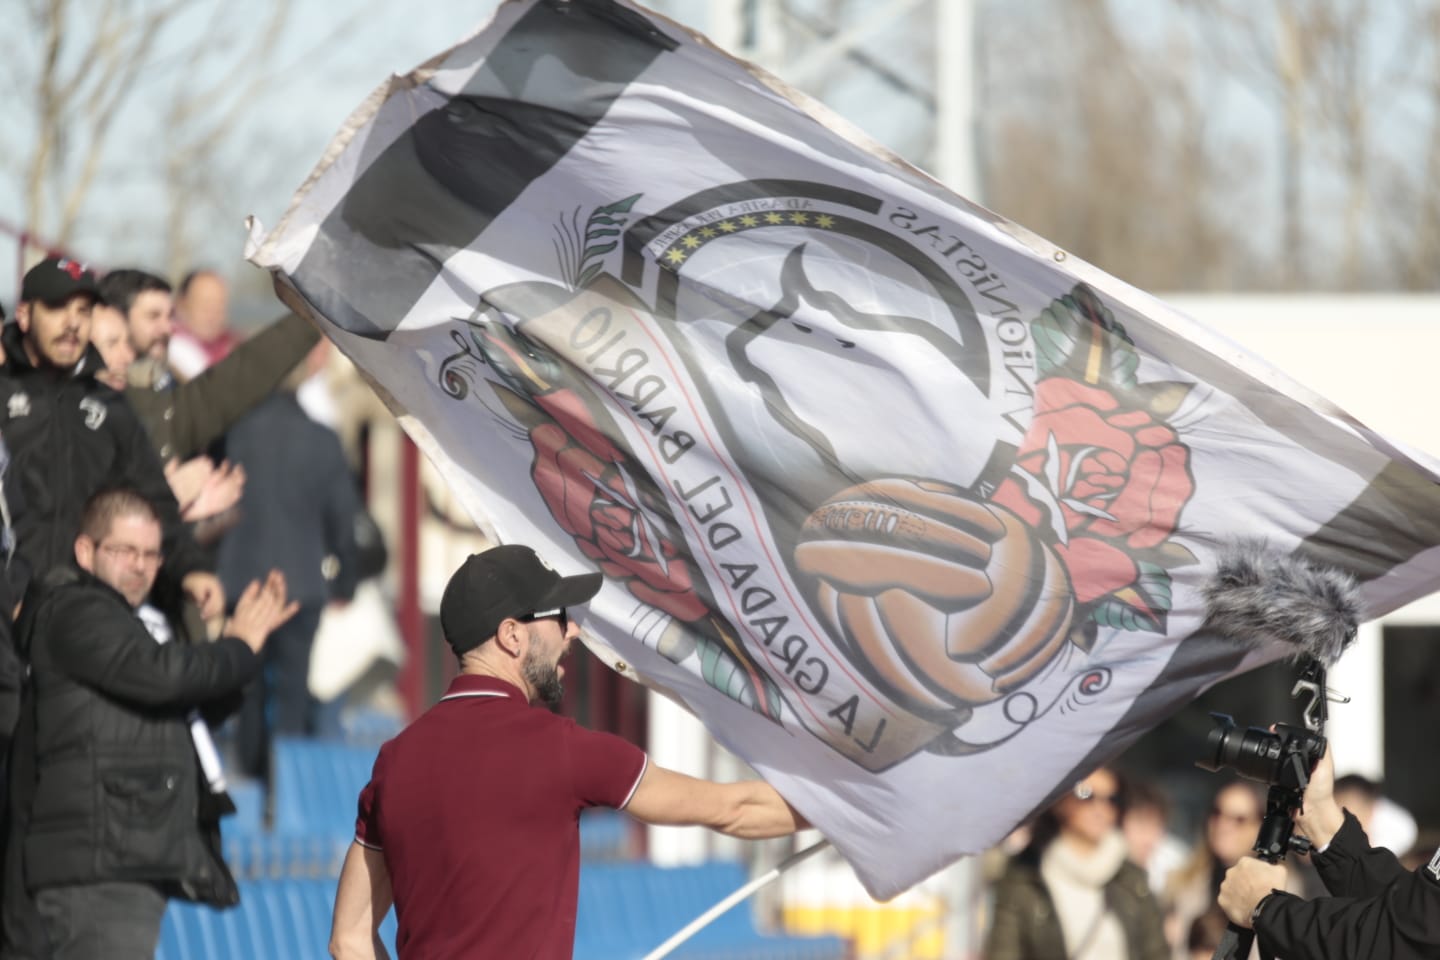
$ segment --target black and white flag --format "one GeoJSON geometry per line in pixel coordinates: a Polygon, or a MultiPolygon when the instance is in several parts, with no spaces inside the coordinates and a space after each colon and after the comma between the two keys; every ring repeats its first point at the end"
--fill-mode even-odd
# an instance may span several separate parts
{"type": "Polygon", "coordinates": [[[254,231],[249,255],[364,371],[477,519],[502,540],[528,543],[572,571],[600,569],[608,578],[586,621],[587,643],[611,665],[683,701],[721,742],[752,764],[833,841],[874,896],[892,896],[960,856],[989,847],[1035,809],[1213,682],[1284,653],[1243,650],[1197,631],[1218,544],[1249,535],[1356,573],[1377,616],[1440,585],[1440,498],[1432,465],[1402,452],[1268,366],[1157,301],[944,189],[759,70],[635,5],[607,0],[515,0],[476,36],[377,90],[349,120],[274,232],[254,231]]]}

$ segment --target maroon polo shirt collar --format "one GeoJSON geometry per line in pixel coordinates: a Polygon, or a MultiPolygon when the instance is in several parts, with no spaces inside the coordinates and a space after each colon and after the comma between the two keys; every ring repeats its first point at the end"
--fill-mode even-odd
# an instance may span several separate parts
{"type": "Polygon", "coordinates": [[[513,684],[495,677],[486,675],[460,674],[455,677],[444,695],[439,699],[443,702],[454,699],[464,699],[490,697],[510,699],[521,705],[529,705],[525,693],[513,684]]]}

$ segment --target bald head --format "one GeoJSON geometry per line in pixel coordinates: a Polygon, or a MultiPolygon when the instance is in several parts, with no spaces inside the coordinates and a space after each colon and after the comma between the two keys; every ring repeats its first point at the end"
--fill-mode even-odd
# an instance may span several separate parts
{"type": "Polygon", "coordinates": [[[203,341],[214,341],[223,335],[228,325],[228,290],[225,280],[217,273],[207,270],[191,272],[181,284],[177,306],[179,320],[194,336],[203,341]]]}

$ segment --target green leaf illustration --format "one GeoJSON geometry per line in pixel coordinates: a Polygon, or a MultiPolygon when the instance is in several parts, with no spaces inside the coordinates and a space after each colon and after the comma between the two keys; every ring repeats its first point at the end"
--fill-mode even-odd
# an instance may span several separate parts
{"type": "Polygon", "coordinates": [[[753,710],[759,707],[749,677],[719,643],[706,639],[701,639],[698,645],[702,677],[709,685],[734,700],[753,710]]]}
{"type": "Polygon", "coordinates": [[[615,240],[607,243],[590,246],[585,249],[582,256],[582,261],[587,262],[597,257],[601,257],[605,254],[615,249],[619,245],[615,240]]]}
{"type": "Polygon", "coordinates": [[[1067,294],[1052,301],[1032,322],[1031,326],[1037,352],[1037,373],[1039,377],[1062,375],[1122,391],[1134,390],[1139,359],[1132,342],[1111,311],[1091,288],[1082,283],[1077,285],[1067,294]]]}
{"type": "Polygon", "coordinates": [[[1144,561],[1137,561],[1137,578],[1132,586],[1120,590],[1101,601],[1093,610],[1091,616],[1097,624],[1127,631],[1144,630],[1158,632],[1164,632],[1166,616],[1172,608],[1172,578],[1162,566],[1144,561]]]}
{"type": "Polygon", "coordinates": [[[587,219],[583,237],[584,248],[581,254],[574,278],[576,287],[582,287],[603,270],[603,258],[618,247],[618,240],[606,240],[612,237],[618,238],[629,219],[628,213],[643,194],[638,193],[621,200],[594,208],[587,219]]]}
{"type": "Polygon", "coordinates": [[[575,287],[583,287],[603,269],[603,263],[594,263],[583,270],[576,280],[575,287]]]}
{"type": "Polygon", "coordinates": [[[1198,563],[1198,559],[1190,549],[1172,540],[1168,540],[1154,547],[1134,553],[1137,562],[1143,561],[1168,570],[1198,563]]]}
{"type": "Polygon", "coordinates": [[[1143,561],[1137,561],[1138,575],[1136,585],[1137,591],[1141,594],[1152,611],[1167,613],[1172,609],[1172,579],[1167,571],[1159,565],[1143,561]]]}
{"type": "Polygon", "coordinates": [[[1092,619],[1099,625],[1127,631],[1160,631],[1160,624],[1152,617],[1132,606],[1114,597],[1109,597],[1100,602],[1091,613],[1092,619]]]}
{"type": "MultiPolygon", "coordinates": [[[[591,219],[619,213],[629,213],[633,206],[643,194],[638,193],[605,206],[595,208],[591,215],[591,219]]],[[[629,218],[621,218],[616,222],[623,223],[629,218]]]]}

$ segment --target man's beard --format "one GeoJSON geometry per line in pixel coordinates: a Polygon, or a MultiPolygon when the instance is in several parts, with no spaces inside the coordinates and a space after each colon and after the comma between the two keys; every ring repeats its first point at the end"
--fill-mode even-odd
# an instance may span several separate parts
{"type": "Polygon", "coordinates": [[[522,664],[522,674],[537,698],[553,711],[558,711],[563,698],[564,690],[558,670],[558,664],[545,664],[531,649],[527,654],[522,664]]]}

